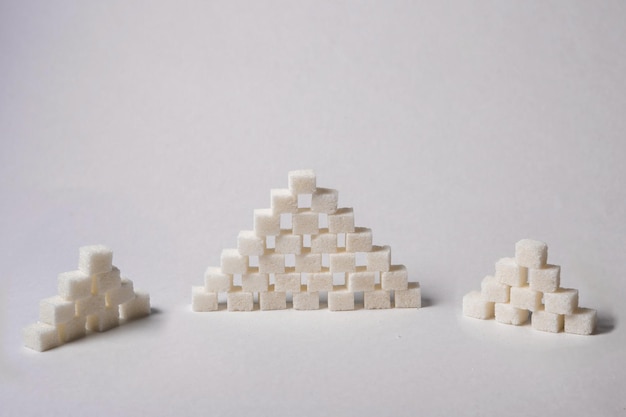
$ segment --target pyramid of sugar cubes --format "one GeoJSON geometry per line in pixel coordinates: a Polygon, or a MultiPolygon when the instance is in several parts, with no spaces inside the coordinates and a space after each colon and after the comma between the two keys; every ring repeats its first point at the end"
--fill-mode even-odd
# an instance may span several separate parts
{"type": "Polygon", "coordinates": [[[228,311],[252,311],[257,299],[259,310],[278,310],[287,308],[287,299],[291,299],[295,310],[316,310],[320,308],[320,295],[326,292],[328,309],[332,311],[355,310],[355,293],[362,293],[364,309],[387,309],[393,306],[397,308],[418,308],[422,305],[419,283],[410,283],[405,265],[391,265],[391,250],[389,246],[374,246],[371,229],[356,226],[353,208],[338,208],[338,190],[317,187],[315,174],[311,169],[288,172],[288,188],[270,190],[270,208],[254,209],[253,230],[240,231],[237,238],[237,247],[221,251],[220,267],[209,267],[204,274],[204,285],[192,287],[192,311],[217,311],[220,300],[225,298],[228,311]]]}
{"type": "Polygon", "coordinates": [[[41,300],[39,306],[39,321],[23,329],[24,346],[37,351],[44,351],[85,336],[88,331],[102,332],[118,326],[122,322],[150,315],[150,300],[148,294],[134,290],[132,281],[121,277],[119,269],[112,265],[112,251],[103,245],[82,246],[79,250],[79,262],[77,270],[62,273],[58,275],[58,295],[41,300]]]}
{"type": "Polygon", "coordinates": [[[563,330],[567,333],[589,335],[593,333],[597,319],[596,310],[578,307],[578,289],[564,288],[560,287],[560,266],[547,264],[548,247],[544,242],[524,238],[515,244],[515,258],[502,258],[495,263],[495,276],[486,276],[481,282],[481,291],[473,291],[463,296],[463,312],[465,316],[481,319],[494,319],[500,323],[522,325],[530,319],[532,328],[541,331],[558,333],[563,330]]]}

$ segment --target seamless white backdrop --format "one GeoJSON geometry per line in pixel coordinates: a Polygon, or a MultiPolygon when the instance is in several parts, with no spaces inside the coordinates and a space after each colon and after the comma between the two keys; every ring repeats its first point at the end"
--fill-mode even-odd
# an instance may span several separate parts
{"type": "Polygon", "coordinates": [[[624,298],[626,107],[625,5],[621,2],[181,2],[4,2],[0,6],[0,255],[0,407],[3,415],[79,414],[222,415],[492,415],[496,414],[625,415],[624,298]],[[287,170],[314,167],[320,186],[339,189],[341,205],[354,207],[357,224],[373,229],[375,243],[391,245],[393,261],[407,265],[412,279],[421,282],[426,307],[417,311],[277,312],[194,314],[189,309],[191,285],[201,285],[203,269],[219,262],[220,249],[234,246],[238,231],[252,227],[252,209],[269,206],[269,189],[287,186],[287,170]],[[547,334],[460,317],[462,294],[478,287],[498,258],[512,255],[515,241],[527,237],[543,240],[550,246],[549,261],[562,266],[562,286],[579,288],[581,305],[599,309],[599,332],[593,337],[547,334]],[[154,316],[38,355],[21,347],[21,328],[37,319],[39,299],[55,294],[57,273],[75,268],[79,246],[102,242],[114,249],[114,264],[153,298],[154,316]]]}

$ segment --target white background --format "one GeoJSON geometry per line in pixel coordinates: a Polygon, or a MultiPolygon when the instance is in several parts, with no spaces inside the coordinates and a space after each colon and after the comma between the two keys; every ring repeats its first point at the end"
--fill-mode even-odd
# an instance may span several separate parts
{"type": "Polygon", "coordinates": [[[626,415],[626,337],[624,331],[626,220],[626,6],[624,2],[235,2],[180,2],[176,5],[151,1],[65,2],[3,1],[0,7],[0,415],[395,415],[626,415]],[[238,231],[252,227],[252,209],[269,206],[269,189],[286,187],[289,169],[315,168],[319,186],[339,189],[341,206],[354,207],[357,225],[372,228],[375,243],[391,245],[393,262],[407,265],[412,280],[421,281],[425,309],[399,311],[309,312],[191,313],[190,286],[201,285],[204,268],[218,263],[221,249],[235,246],[238,231]],[[544,333],[461,317],[461,296],[479,286],[498,258],[513,255],[515,241],[529,237],[549,243],[549,261],[562,266],[562,286],[579,289],[581,305],[599,310],[598,334],[590,337],[544,333]],[[76,268],[79,246],[98,243],[109,245],[123,274],[150,293],[155,313],[149,318],[39,354],[22,347],[21,329],[38,318],[38,300],[56,294],[56,274],[76,268]]]}

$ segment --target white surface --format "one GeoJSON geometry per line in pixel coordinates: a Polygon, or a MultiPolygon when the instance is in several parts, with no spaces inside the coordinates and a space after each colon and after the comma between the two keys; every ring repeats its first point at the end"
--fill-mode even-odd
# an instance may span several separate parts
{"type": "Polygon", "coordinates": [[[0,4],[0,252],[3,275],[0,281],[0,414],[7,415],[417,415],[626,415],[624,248],[626,244],[626,100],[626,7],[623,2],[423,2],[415,5],[399,2],[186,2],[177,5],[154,2],[9,2],[0,4]],[[372,228],[375,244],[392,246],[392,262],[406,264],[411,280],[421,281],[425,308],[418,310],[299,311],[191,313],[191,285],[202,285],[205,267],[218,264],[221,248],[235,247],[238,231],[251,228],[253,208],[269,206],[269,189],[285,187],[289,169],[315,168],[318,186],[339,189],[339,206],[355,208],[356,225],[372,228]],[[549,243],[549,262],[562,265],[562,285],[580,289],[580,305],[599,309],[599,334],[591,337],[546,333],[461,317],[461,297],[494,271],[495,260],[514,255],[514,243],[526,236],[549,243]],[[115,262],[136,285],[150,293],[155,315],[41,354],[22,348],[21,328],[37,318],[39,300],[56,292],[56,274],[74,268],[79,246],[101,243],[113,248],[115,262]]]}

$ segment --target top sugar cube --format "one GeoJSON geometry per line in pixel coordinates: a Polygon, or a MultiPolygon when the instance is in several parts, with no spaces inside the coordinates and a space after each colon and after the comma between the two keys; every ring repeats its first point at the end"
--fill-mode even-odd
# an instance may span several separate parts
{"type": "Polygon", "coordinates": [[[288,174],[288,186],[291,193],[296,194],[312,194],[316,189],[316,178],[315,174],[313,170],[308,169],[306,170],[302,170],[290,171],[288,174]]]}
{"type": "Polygon", "coordinates": [[[101,245],[94,245],[90,246],[84,246],[79,249],[79,262],[78,269],[82,272],[88,275],[91,275],[99,273],[110,272],[112,269],[112,258],[113,254],[111,250],[105,246],[101,245]]]}
{"type": "Polygon", "coordinates": [[[520,266],[530,268],[541,268],[546,265],[548,248],[546,243],[539,241],[528,239],[524,239],[517,242],[515,246],[515,261],[520,266]]]}

